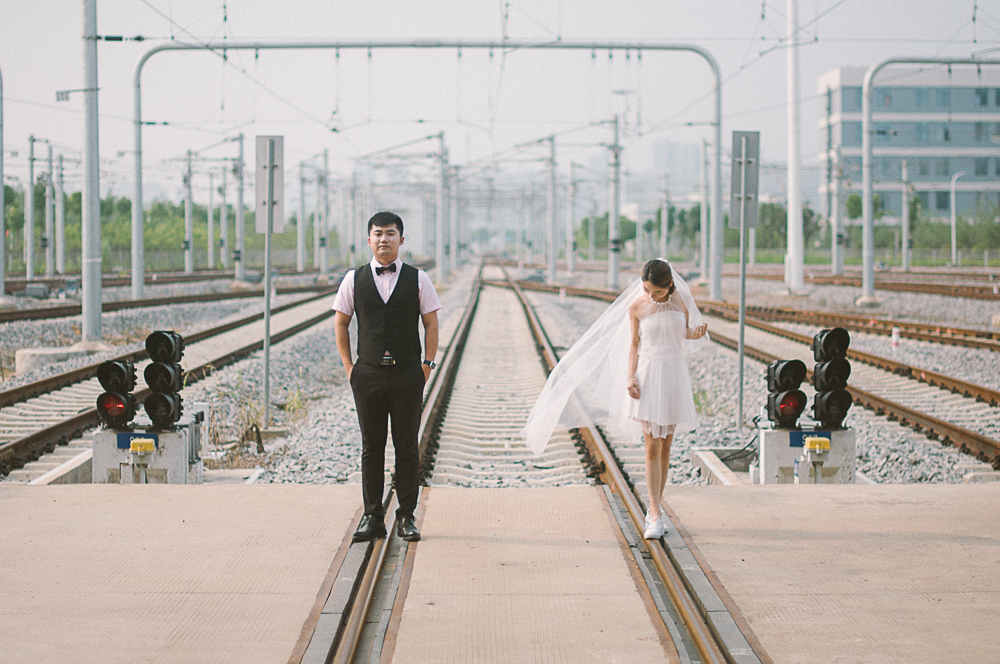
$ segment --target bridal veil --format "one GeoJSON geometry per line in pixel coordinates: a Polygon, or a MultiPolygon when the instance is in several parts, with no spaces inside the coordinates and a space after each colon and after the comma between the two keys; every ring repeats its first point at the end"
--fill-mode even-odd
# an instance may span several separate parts
{"type": "MultiPolygon", "coordinates": [[[[527,446],[537,455],[543,453],[553,431],[586,426],[592,422],[601,426],[613,437],[626,439],[642,435],[640,423],[628,417],[627,375],[631,333],[628,311],[630,306],[643,292],[641,278],[634,281],[609,307],[565,354],[552,371],[521,432],[527,446]]],[[[688,285],[672,266],[672,276],[676,291],[671,297],[680,297],[688,312],[688,327],[693,328],[702,324],[703,320],[688,285]]],[[[708,341],[707,335],[698,340],[688,339],[684,342],[685,357],[708,341]]]]}

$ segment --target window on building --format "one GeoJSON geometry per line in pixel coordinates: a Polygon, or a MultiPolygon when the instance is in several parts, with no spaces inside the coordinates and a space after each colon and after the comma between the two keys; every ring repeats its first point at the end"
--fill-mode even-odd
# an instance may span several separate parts
{"type": "Polygon", "coordinates": [[[916,142],[921,143],[928,143],[930,139],[930,131],[927,123],[917,123],[915,127],[916,142]]]}
{"type": "Polygon", "coordinates": [[[938,211],[950,209],[950,191],[939,191],[935,193],[935,206],[938,211]]]}
{"type": "Polygon", "coordinates": [[[996,106],[1000,106],[1000,88],[996,88],[995,91],[995,98],[994,102],[996,106]]]}
{"type": "Polygon", "coordinates": [[[988,176],[989,167],[989,158],[975,158],[974,163],[974,172],[975,176],[988,176]]]}
{"type": "Polygon", "coordinates": [[[951,92],[950,88],[935,88],[935,99],[937,107],[946,107],[950,106],[951,100],[951,92]]]}
{"type": "Polygon", "coordinates": [[[950,158],[940,158],[936,160],[936,168],[935,175],[942,177],[951,177],[950,158]]]}
{"type": "Polygon", "coordinates": [[[995,164],[995,175],[1000,176],[1000,159],[996,159],[994,160],[995,164]]]}
{"type": "Polygon", "coordinates": [[[975,94],[977,102],[979,107],[984,107],[988,106],[989,92],[988,88],[978,88],[975,90],[975,94]]]}
{"type": "Polygon", "coordinates": [[[917,88],[915,91],[915,104],[917,108],[924,108],[930,106],[930,91],[925,88],[917,88]]]}
{"type": "Polygon", "coordinates": [[[930,192],[922,191],[924,192],[917,192],[916,197],[920,202],[920,207],[925,210],[930,209],[930,192]]]}
{"type": "Polygon", "coordinates": [[[941,136],[943,142],[950,142],[951,138],[951,127],[949,123],[941,124],[941,136]]]}
{"type": "Polygon", "coordinates": [[[987,127],[986,123],[975,123],[974,133],[976,142],[982,142],[986,139],[987,131],[987,127]]]}
{"type": "Polygon", "coordinates": [[[881,106],[884,108],[891,108],[892,98],[890,89],[884,88],[876,88],[874,92],[874,104],[877,106],[881,106]]]}
{"type": "Polygon", "coordinates": [[[929,176],[930,172],[930,165],[928,159],[918,159],[917,162],[917,169],[918,175],[923,176],[929,176]]]}

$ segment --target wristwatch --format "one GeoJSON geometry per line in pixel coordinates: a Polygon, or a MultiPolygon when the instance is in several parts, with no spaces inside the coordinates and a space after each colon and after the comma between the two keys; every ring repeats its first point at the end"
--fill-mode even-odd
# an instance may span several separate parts
{"type": "Polygon", "coordinates": [[[436,364],[433,360],[424,360],[421,364],[426,365],[431,369],[435,369],[437,365],[436,364]]]}

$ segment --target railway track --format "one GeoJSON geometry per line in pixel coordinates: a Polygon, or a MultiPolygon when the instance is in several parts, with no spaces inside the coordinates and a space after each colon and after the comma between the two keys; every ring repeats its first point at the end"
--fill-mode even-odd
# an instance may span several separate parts
{"type": "MultiPolygon", "coordinates": [[[[17,470],[77,438],[100,422],[95,406],[96,397],[103,391],[95,376],[100,363],[90,365],[18,387],[0,393],[0,474],[19,476],[17,470]]],[[[263,343],[263,312],[187,336],[184,360],[185,384],[200,380],[215,370],[245,357],[260,349],[263,343]]],[[[272,309],[272,343],[276,343],[316,324],[332,315],[333,288],[272,309]]],[[[124,354],[114,359],[137,363],[137,375],[142,375],[147,358],[145,349],[124,354]]],[[[147,388],[135,391],[137,405],[149,393],[147,388]]]]}
{"type": "MultiPolygon", "coordinates": [[[[215,302],[236,299],[262,297],[261,291],[250,291],[196,294],[179,296],[103,302],[102,309],[104,313],[130,309],[180,304],[215,302]]],[[[0,323],[24,320],[41,320],[81,315],[82,307],[78,303],[68,305],[46,306],[13,311],[0,311],[0,323]]],[[[319,293],[329,290],[329,286],[308,286],[306,287],[289,287],[276,289],[277,294],[319,293]]]]}
{"type": "MultiPolygon", "coordinates": [[[[755,642],[751,644],[714,610],[725,593],[708,579],[678,534],[671,549],[659,541],[642,540],[645,509],[615,457],[628,450],[613,449],[594,426],[556,433],[543,456],[533,458],[516,435],[558,358],[532,307],[514,281],[476,279],[470,300],[428,393],[419,434],[424,482],[465,486],[507,486],[585,483],[589,480],[604,483],[623,532],[635,556],[648,567],[650,591],[671,606],[659,611],[679,650],[688,647],[690,659],[716,663],[735,661],[730,650],[738,650],[741,662],[770,661],[755,642]]],[[[379,660],[383,639],[392,639],[405,598],[405,584],[400,587],[401,561],[412,557],[414,549],[394,536],[395,496],[386,497],[388,538],[352,544],[335,564],[289,663],[316,661],[342,663],[379,660]],[[335,627],[328,621],[337,618],[335,627]]]]}
{"type": "MultiPolygon", "coordinates": [[[[938,373],[861,351],[848,350],[848,358],[854,362],[849,388],[856,403],[898,422],[945,444],[952,445],[1000,469],[1000,392],[938,373]]],[[[775,326],[757,318],[749,308],[746,320],[748,337],[746,343],[748,355],[766,363],[779,359],[801,358],[809,368],[813,365],[810,337],[775,326]]],[[[735,349],[738,333],[735,324],[738,312],[736,306],[727,303],[699,302],[705,314],[715,316],[712,326],[712,339],[735,349]],[[729,328],[719,327],[723,320],[729,328]]],[[[849,327],[860,324],[860,317],[821,312],[806,312],[816,316],[811,321],[795,318],[796,310],[780,310],[780,316],[789,322],[812,322],[818,325],[849,327]]],[[[980,348],[989,340],[984,334],[965,339],[957,328],[946,329],[941,333],[922,330],[925,340],[980,348]]],[[[587,297],[610,302],[618,296],[610,291],[565,287],[567,295],[587,297]]],[[[546,292],[558,292],[560,287],[520,281],[519,286],[546,292]]],[[[754,308],[774,317],[779,317],[774,309],[754,308]]]]}
{"type": "MultiPolygon", "coordinates": [[[[144,279],[144,283],[149,285],[194,282],[233,278],[233,270],[204,270],[191,273],[179,272],[171,272],[147,273],[144,279]]],[[[77,273],[52,277],[40,276],[27,280],[23,276],[7,275],[5,281],[5,289],[7,293],[13,293],[24,290],[28,283],[42,283],[54,289],[65,287],[67,282],[71,280],[79,283],[81,275],[77,273]]],[[[102,278],[102,287],[119,287],[131,285],[131,277],[105,274],[102,278]]],[[[278,268],[279,274],[303,274],[292,268],[278,268]]],[[[318,272],[314,268],[305,272],[318,272]]]]}

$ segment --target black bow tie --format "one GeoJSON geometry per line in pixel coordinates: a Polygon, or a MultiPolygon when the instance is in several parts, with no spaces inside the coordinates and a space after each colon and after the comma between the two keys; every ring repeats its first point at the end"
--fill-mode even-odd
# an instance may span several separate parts
{"type": "Polygon", "coordinates": [[[387,271],[390,272],[396,272],[396,263],[392,263],[386,266],[380,266],[375,268],[376,275],[380,275],[387,271]]]}

